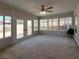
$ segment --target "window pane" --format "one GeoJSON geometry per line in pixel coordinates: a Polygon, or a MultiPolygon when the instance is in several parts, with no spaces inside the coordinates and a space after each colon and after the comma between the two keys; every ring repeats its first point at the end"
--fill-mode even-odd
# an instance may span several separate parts
{"type": "Polygon", "coordinates": [[[31,20],[27,20],[27,35],[31,35],[32,33],[32,21],[31,20]]]}
{"type": "Polygon", "coordinates": [[[66,18],[60,18],[60,30],[65,30],[66,28],[66,18]]]}
{"type": "Polygon", "coordinates": [[[38,29],[38,20],[34,20],[34,31],[37,31],[38,29]]]}
{"type": "Polygon", "coordinates": [[[17,39],[22,38],[24,35],[24,29],[23,31],[24,27],[24,21],[22,20],[17,20],[17,39]]]}
{"type": "Polygon", "coordinates": [[[43,21],[44,23],[44,20],[40,20],[40,30],[44,30],[44,26],[43,28],[44,24],[43,21]]]}
{"type": "Polygon", "coordinates": [[[77,17],[75,17],[75,24],[77,27],[77,17]]]}
{"type": "Polygon", "coordinates": [[[48,24],[49,30],[53,30],[53,19],[49,19],[49,23],[48,24]]]}
{"type": "Polygon", "coordinates": [[[44,22],[44,27],[43,25],[45,31],[46,29],[47,31],[47,19],[45,19],[44,22]]]}
{"type": "Polygon", "coordinates": [[[66,17],[66,23],[67,28],[68,30],[69,26],[72,26],[72,17],[66,17]]]}
{"type": "Polygon", "coordinates": [[[53,19],[53,30],[58,30],[58,19],[56,18],[57,19],[53,19]]]}
{"type": "Polygon", "coordinates": [[[3,38],[3,16],[0,16],[0,38],[3,38]]]}
{"type": "Polygon", "coordinates": [[[10,37],[11,35],[11,17],[9,16],[5,16],[5,37],[10,37]]]}
{"type": "Polygon", "coordinates": [[[66,17],[66,25],[72,25],[72,17],[66,17]]]}

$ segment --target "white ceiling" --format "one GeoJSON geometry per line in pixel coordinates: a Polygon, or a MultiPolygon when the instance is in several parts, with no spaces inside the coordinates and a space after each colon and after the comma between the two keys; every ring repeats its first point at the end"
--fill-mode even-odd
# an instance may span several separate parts
{"type": "Polygon", "coordinates": [[[55,14],[63,13],[70,12],[74,11],[74,10],[78,4],[79,2],[79,0],[0,0],[1,1],[2,1],[11,5],[15,7],[20,8],[25,11],[26,11],[37,16],[43,16],[55,14]],[[42,4],[46,5],[46,7],[51,6],[55,7],[51,10],[54,12],[50,13],[46,13],[46,15],[40,15],[40,9],[39,9],[42,4]]]}

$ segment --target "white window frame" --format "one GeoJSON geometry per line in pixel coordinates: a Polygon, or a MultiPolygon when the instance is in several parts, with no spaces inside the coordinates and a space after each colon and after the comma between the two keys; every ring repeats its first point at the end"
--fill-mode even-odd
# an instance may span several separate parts
{"type": "Polygon", "coordinates": [[[16,20],[16,39],[19,39],[24,37],[24,20],[18,19],[16,20]],[[21,25],[20,23],[19,24],[17,23],[18,21],[22,21],[21,25]],[[19,28],[20,26],[22,26],[21,28],[19,28]],[[17,27],[18,25],[19,27],[17,27]],[[20,24],[20,25],[19,25],[20,24]]]}
{"type": "Polygon", "coordinates": [[[34,31],[38,31],[38,20],[34,20],[34,31]]]}
{"type": "Polygon", "coordinates": [[[11,18],[10,16],[5,16],[5,20],[3,21],[5,21],[5,38],[10,37],[11,37],[11,18]],[[9,18],[10,20],[10,22],[6,22],[7,18],[9,18]],[[9,28],[6,28],[7,26],[8,25],[10,26],[10,30],[9,28]],[[7,29],[8,32],[6,32],[7,29]],[[8,31],[9,29],[10,31],[8,31]],[[7,24],[7,23],[8,23],[8,24],[7,24]]]}
{"type": "Polygon", "coordinates": [[[27,36],[28,36],[32,35],[32,20],[27,20],[27,36]]]}
{"type": "Polygon", "coordinates": [[[40,22],[40,30],[48,30],[48,23],[47,19],[41,19],[40,22]],[[41,25],[42,23],[42,27],[41,25]],[[42,22],[41,23],[41,21],[42,21],[42,22]]]}
{"type": "MultiPolygon", "coordinates": [[[[11,16],[3,16],[3,37],[1,38],[0,39],[5,39],[5,38],[8,38],[11,37],[11,33],[12,31],[10,30],[10,35],[8,36],[8,33],[6,34],[5,28],[6,29],[5,26],[6,26],[5,20],[6,20],[5,17],[11,17],[11,16]],[[5,34],[6,34],[6,35],[5,34]],[[7,36],[6,36],[7,35],[7,36]]],[[[10,24],[12,29],[12,24],[11,23],[12,23],[12,21],[11,22],[10,24]]],[[[2,16],[2,15],[1,15],[2,16]]],[[[11,19],[12,20],[12,19],[11,19]]]]}

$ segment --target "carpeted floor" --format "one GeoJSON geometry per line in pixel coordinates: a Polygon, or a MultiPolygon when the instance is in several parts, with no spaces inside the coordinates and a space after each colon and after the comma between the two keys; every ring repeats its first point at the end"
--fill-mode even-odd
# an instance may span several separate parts
{"type": "Polygon", "coordinates": [[[68,38],[64,37],[54,37],[45,35],[41,35],[41,36],[34,37],[30,39],[28,39],[22,42],[7,49],[1,53],[0,52],[1,57],[9,59],[79,59],[79,50],[75,43],[73,39],[68,38]]]}

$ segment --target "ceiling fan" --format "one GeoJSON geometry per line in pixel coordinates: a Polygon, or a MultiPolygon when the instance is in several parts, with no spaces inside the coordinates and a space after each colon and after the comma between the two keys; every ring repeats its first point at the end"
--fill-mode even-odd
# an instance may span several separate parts
{"type": "Polygon", "coordinates": [[[46,14],[46,12],[52,12],[50,9],[54,8],[52,7],[47,7],[46,9],[45,5],[42,5],[40,10],[41,10],[40,14],[46,14]]]}

